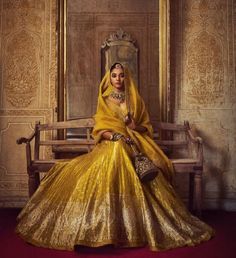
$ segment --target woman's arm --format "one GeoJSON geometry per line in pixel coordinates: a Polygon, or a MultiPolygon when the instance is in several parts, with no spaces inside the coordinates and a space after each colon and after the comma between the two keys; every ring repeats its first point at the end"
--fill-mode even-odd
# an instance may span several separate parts
{"type": "Polygon", "coordinates": [[[133,144],[133,140],[129,137],[125,137],[125,136],[119,133],[115,133],[111,131],[104,131],[106,132],[102,133],[102,138],[108,140],[113,141],[117,141],[121,139],[125,141],[128,144],[133,144]]]}
{"type": "Polygon", "coordinates": [[[108,131],[106,131],[102,133],[102,138],[108,140],[113,141],[117,141],[122,138],[126,140],[126,136],[125,138],[124,135],[121,134],[116,132],[108,131]]]}

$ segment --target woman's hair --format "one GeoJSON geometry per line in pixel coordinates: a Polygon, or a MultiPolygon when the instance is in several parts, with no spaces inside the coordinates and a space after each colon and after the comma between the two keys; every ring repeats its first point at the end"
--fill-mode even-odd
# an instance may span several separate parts
{"type": "Polygon", "coordinates": [[[122,64],[117,62],[113,64],[110,69],[110,72],[112,72],[112,70],[116,68],[120,68],[124,70],[124,68],[122,64]]]}

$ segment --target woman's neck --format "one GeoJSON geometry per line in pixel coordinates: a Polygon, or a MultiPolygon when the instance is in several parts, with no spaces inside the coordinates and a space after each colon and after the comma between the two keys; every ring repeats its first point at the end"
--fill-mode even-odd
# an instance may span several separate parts
{"type": "Polygon", "coordinates": [[[112,89],[114,90],[110,93],[110,97],[115,100],[119,102],[120,103],[124,102],[125,100],[125,92],[126,91],[122,90],[117,91],[117,89],[112,89]]]}

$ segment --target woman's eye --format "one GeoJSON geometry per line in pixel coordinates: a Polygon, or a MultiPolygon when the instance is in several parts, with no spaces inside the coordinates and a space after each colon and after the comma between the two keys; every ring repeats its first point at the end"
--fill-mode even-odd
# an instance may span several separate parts
{"type": "Polygon", "coordinates": [[[116,76],[116,74],[112,74],[112,77],[115,78],[116,76]]]}

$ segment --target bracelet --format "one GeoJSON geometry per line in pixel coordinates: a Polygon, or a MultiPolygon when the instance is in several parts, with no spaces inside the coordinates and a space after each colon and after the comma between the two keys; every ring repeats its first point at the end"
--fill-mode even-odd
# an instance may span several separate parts
{"type": "Polygon", "coordinates": [[[112,136],[110,138],[111,141],[117,141],[123,137],[123,135],[119,133],[116,133],[112,134],[112,136]]]}

